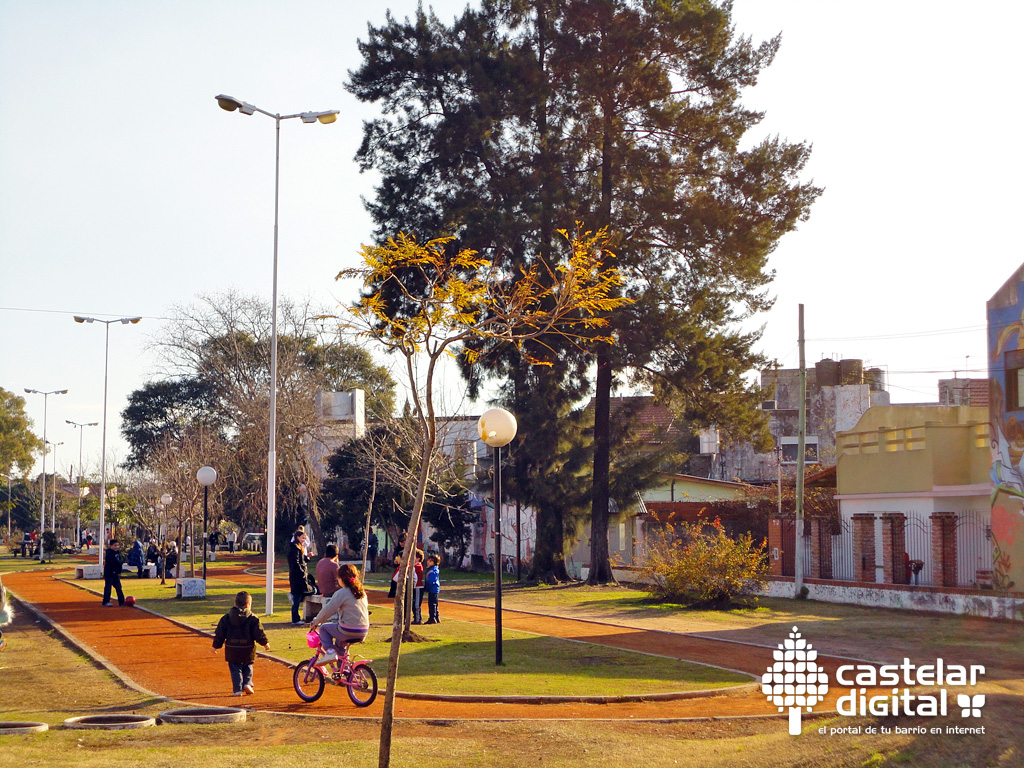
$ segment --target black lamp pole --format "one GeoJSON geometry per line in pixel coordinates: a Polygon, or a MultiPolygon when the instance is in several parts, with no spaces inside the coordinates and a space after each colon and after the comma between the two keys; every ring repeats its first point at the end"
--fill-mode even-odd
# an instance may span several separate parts
{"type": "Polygon", "coordinates": [[[495,606],[495,650],[496,666],[502,664],[502,561],[501,538],[501,452],[500,447],[494,447],[493,493],[495,516],[494,528],[495,606]]]}

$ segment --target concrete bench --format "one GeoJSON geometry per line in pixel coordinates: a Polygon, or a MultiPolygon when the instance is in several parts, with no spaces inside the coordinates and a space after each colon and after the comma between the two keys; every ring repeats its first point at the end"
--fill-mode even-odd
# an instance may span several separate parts
{"type": "Polygon", "coordinates": [[[307,595],[303,602],[303,621],[309,622],[318,615],[324,604],[328,599],[321,595],[307,595]]]}
{"type": "Polygon", "coordinates": [[[75,579],[101,579],[103,576],[103,570],[101,565],[79,565],[75,567],[75,579]]]}
{"type": "MultiPolygon", "coordinates": [[[[154,578],[157,574],[157,569],[155,564],[151,563],[146,563],[142,567],[147,577],[154,578]]],[[[122,572],[127,571],[131,573],[138,573],[138,566],[129,566],[126,562],[122,567],[122,572]]]]}
{"type": "Polygon", "coordinates": [[[176,598],[206,598],[206,582],[200,578],[181,578],[175,580],[176,598]]]}

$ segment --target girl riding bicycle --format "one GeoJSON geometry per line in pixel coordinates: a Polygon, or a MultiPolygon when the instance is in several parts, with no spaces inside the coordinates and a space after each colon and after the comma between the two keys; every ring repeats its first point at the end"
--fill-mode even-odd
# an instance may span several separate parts
{"type": "Polygon", "coordinates": [[[322,645],[328,651],[317,661],[317,666],[324,666],[337,660],[348,644],[363,641],[369,630],[368,600],[359,578],[358,570],[351,563],[339,567],[338,575],[344,586],[334,594],[311,623],[311,629],[318,629],[322,645]],[[336,621],[326,622],[336,615],[336,621]]]}

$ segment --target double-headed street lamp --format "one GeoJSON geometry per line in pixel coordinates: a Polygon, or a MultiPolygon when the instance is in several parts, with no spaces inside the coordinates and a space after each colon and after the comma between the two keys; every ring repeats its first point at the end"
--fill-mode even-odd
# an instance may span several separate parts
{"type": "Polygon", "coordinates": [[[63,441],[56,443],[45,441],[45,444],[52,446],[54,455],[53,460],[54,478],[51,491],[51,530],[56,536],[56,490],[58,475],[56,453],[57,447],[64,445],[63,441]]]}
{"type": "Polygon", "coordinates": [[[66,420],[66,423],[78,428],[80,433],[79,475],[78,494],[78,505],[75,547],[79,546],[81,542],[81,483],[84,475],[82,461],[82,449],[84,433],[84,427],[97,426],[98,422],[86,423],[78,423],[71,420],[66,420]]]}
{"type": "Polygon", "coordinates": [[[510,443],[517,433],[517,423],[515,418],[509,411],[499,408],[487,410],[479,419],[478,427],[481,440],[494,449],[493,492],[495,516],[494,527],[495,606],[495,651],[496,665],[502,665],[502,573],[503,569],[501,543],[501,447],[510,443]]]}
{"type": "Polygon", "coordinates": [[[106,545],[105,522],[106,488],[106,456],[105,452],[106,442],[107,412],[108,371],[109,357],[109,326],[114,323],[129,324],[137,324],[143,318],[139,317],[105,320],[89,317],[74,316],[74,322],[79,323],[90,323],[99,322],[105,324],[106,328],[104,374],[103,416],[102,426],[100,512],[99,517],[99,565],[103,565],[104,550],[106,545]]]}
{"type": "Polygon", "coordinates": [[[333,123],[337,118],[338,110],[315,112],[310,111],[286,115],[267,111],[233,97],[221,94],[215,97],[219,106],[226,111],[237,111],[245,115],[251,115],[258,112],[274,119],[276,128],[275,149],[274,224],[273,249],[271,365],[270,374],[270,415],[268,449],[267,502],[267,523],[266,614],[273,614],[273,582],[274,578],[276,498],[276,396],[277,374],[277,325],[278,239],[280,144],[280,130],[281,120],[299,118],[305,123],[319,122],[323,124],[333,123]]]}
{"type": "Polygon", "coordinates": [[[44,392],[33,389],[25,388],[25,392],[31,394],[40,394],[44,396],[44,432],[43,439],[44,443],[43,452],[42,482],[41,497],[41,522],[39,534],[40,562],[45,562],[45,554],[43,542],[43,533],[45,529],[46,518],[45,514],[46,466],[46,447],[47,404],[48,396],[52,394],[67,394],[68,390],[59,390],[44,392]]]}

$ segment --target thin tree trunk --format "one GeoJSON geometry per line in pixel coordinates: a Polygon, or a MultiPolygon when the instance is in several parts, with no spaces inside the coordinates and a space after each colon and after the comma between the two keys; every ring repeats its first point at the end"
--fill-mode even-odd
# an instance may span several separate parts
{"type": "Polygon", "coordinates": [[[399,663],[400,650],[406,628],[405,619],[406,592],[413,569],[416,547],[416,537],[424,504],[431,457],[433,450],[433,440],[429,438],[424,442],[424,449],[414,504],[406,534],[406,544],[401,561],[393,610],[393,623],[383,715],[382,713],[378,764],[379,768],[389,768],[394,717],[394,705],[399,663]]]}
{"type": "MultiPolygon", "coordinates": [[[[587,583],[591,585],[615,581],[611,571],[608,542],[610,466],[610,404],[613,375],[610,351],[605,348],[597,353],[597,371],[594,400],[595,405],[593,487],[591,525],[591,560],[587,583]]],[[[602,150],[600,224],[611,232],[612,202],[612,156],[613,138],[611,107],[605,104],[602,150]]]]}
{"type": "Polygon", "coordinates": [[[364,532],[362,551],[362,572],[365,579],[365,574],[367,570],[368,539],[370,534],[372,512],[377,485],[377,466],[375,462],[374,466],[370,495],[364,532]]]}
{"type": "Polygon", "coordinates": [[[608,542],[610,454],[610,394],[612,378],[611,362],[607,353],[600,353],[598,357],[595,402],[593,483],[591,522],[590,568],[587,583],[591,585],[616,581],[611,571],[608,542]]]}

